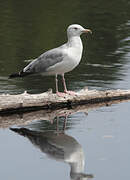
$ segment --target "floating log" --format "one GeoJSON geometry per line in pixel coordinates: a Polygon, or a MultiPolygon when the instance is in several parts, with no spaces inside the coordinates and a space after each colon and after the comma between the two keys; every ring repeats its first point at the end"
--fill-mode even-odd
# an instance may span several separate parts
{"type": "Polygon", "coordinates": [[[47,110],[53,110],[65,108],[71,108],[75,106],[82,105],[88,105],[102,103],[110,102],[116,100],[123,100],[130,99],[130,90],[119,90],[121,89],[115,90],[98,91],[96,90],[89,90],[85,88],[77,92],[75,96],[73,96],[66,94],[65,97],[60,97],[53,93],[52,94],[52,90],[39,94],[27,94],[29,93],[25,92],[22,94],[14,95],[4,94],[0,95],[0,114],[18,113],[22,112],[26,112],[40,110],[42,109],[47,110]]]}

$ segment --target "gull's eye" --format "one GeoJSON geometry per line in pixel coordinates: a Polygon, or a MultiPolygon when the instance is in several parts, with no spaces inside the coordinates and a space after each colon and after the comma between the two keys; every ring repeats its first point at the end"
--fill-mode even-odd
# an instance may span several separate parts
{"type": "Polygon", "coordinates": [[[79,28],[75,27],[73,28],[76,30],[79,28]]]}

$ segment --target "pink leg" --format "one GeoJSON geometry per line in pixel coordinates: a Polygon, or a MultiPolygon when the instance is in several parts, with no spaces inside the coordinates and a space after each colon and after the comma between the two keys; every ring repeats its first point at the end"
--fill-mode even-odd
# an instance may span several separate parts
{"type": "Polygon", "coordinates": [[[62,79],[64,88],[64,92],[67,93],[67,89],[65,80],[64,75],[63,73],[62,75],[62,79]]]}
{"type": "Polygon", "coordinates": [[[64,123],[63,127],[63,131],[65,131],[67,122],[67,115],[65,115],[64,123]]]}
{"type": "Polygon", "coordinates": [[[65,93],[59,92],[58,89],[58,84],[57,73],[55,77],[56,85],[56,94],[60,97],[65,97],[65,93]]]}
{"type": "Polygon", "coordinates": [[[75,95],[77,94],[73,91],[68,91],[66,86],[65,77],[64,79],[64,74],[62,74],[62,79],[64,88],[64,92],[70,95],[75,95]]]}

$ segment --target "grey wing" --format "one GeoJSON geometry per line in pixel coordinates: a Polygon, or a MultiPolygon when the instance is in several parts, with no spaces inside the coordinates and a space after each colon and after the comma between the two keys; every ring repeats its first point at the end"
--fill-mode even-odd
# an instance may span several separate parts
{"type": "Polygon", "coordinates": [[[51,50],[50,50],[44,53],[36,59],[35,59],[23,69],[23,72],[30,73],[39,73],[46,72],[48,68],[62,61],[65,55],[62,51],[56,48],[51,50]]]}

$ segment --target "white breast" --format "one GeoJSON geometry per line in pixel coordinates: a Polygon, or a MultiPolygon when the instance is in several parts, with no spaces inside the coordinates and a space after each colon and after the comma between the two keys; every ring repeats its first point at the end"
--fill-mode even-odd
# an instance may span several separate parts
{"type": "Polygon", "coordinates": [[[65,55],[63,59],[64,60],[54,65],[49,68],[48,69],[47,74],[53,75],[54,74],[61,74],[71,71],[78,65],[80,61],[82,56],[82,52],[83,48],[81,39],[79,38],[81,37],[76,37],[70,40],[65,44],[64,44],[62,49],[61,49],[65,55]]]}

